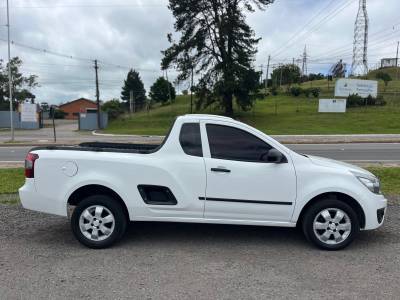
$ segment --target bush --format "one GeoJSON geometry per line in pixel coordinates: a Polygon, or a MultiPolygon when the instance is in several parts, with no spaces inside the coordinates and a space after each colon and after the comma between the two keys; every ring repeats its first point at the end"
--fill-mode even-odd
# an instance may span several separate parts
{"type": "Polygon", "coordinates": [[[48,117],[53,118],[53,113],[54,115],[54,119],[64,119],[67,114],[63,111],[59,109],[54,109],[56,110],[51,110],[48,117]]]}
{"type": "Polygon", "coordinates": [[[114,99],[104,103],[102,106],[102,111],[107,112],[110,120],[118,118],[124,111],[121,104],[118,99],[114,99]]]}
{"type": "Polygon", "coordinates": [[[303,90],[302,88],[298,87],[291,87],[289,91],[291,95],[295,96],[296,97],[300,96],[302,94],[303,90]]]}
{"type": "Polygon", "coordinates": [[[312,87],[311,92],[314,98],[318,98],[321,92],[321,89],[319,88],[313,88],[312,87]]]}
{"type": "Polygon", "coordinates": [[[349,95],[347,99],[347,103],[346,106],[349,107],[356,107],[364,105],[365,103],[363,98],[357,94],[351,94],[353,95],[349,95]]]}
{"type": "Polygon", "coordinates": [[[357,94],[354,94],[347,97],[347,107],[351,107],[370,106],[382,106],[386,105],[386,102],[382,96],[377,96],[379,97],[375,98],[370,95],[366,98],[363,98],[357,94]]]}
{"type": "Polygon", "coordinates": [[[273,96],[277,96],[278,94],[278,90],[276,86],[272,86],[270,89],[270,91],[273,96]]]}

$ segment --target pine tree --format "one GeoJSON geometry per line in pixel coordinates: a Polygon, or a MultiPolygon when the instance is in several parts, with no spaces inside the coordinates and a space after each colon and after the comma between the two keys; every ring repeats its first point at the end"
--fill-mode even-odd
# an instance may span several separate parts
{"type": "Polygon", "coordinates": [[[128,106],[129,104],[131,90],[133,94],[133,98],[136,104],[140,105],[146,102],[146,90],[144,89],[144,85],[142,81],[138,72],[132,69],[128,72],[126,80],[124,82],[124,86],[122,87],[121,98],[128,106]]]}
{"type": "Polygon", "coordinates": [[[175,29],[180,35],[179,41],[174,41],[171,34],[167,35],[171,46],[163,52],[162,68],[165,69],[174,64],[180,72],[178,76],[178,81],[189,80],[193,67],[195,74],[201,74],[201,78],[196,88],[196,93],[199,98],[197,106],[207,106],[216,102],[225,109],[225,114],[233,115],[233,97],[241,109],[247,109],[251,107],[259,86],[259,79],[260,73],[255,71],[253,64],[257,45],[260,39],[254,37],[255,33],[247,23],[245,13],[254,12],[256,8],[263,10],[275,0],[169,0],[169,7],[175,18],[175,29]]]}

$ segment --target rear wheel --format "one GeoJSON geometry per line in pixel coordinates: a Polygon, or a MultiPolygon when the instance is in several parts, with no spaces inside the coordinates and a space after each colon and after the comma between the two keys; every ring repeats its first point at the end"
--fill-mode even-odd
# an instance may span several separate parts
{"type": "Polygon", "coordinates": [[[359,233],[359,222],[356,214],[352,208],[348,204],[336,199],[326,199],[316,203],[309,208],[306,212],[303,219],[303,231],[307,239],[323,250],[337,250],[342,249],[349,245],[359,233]]]}
{"type": "Polygon", "coordinates": [[[86,198],[79,203],[72,214],[71,223],[72,231],[79,242],[88,247],[97,249],[109,247],[118,241],[122,237],[126,230],[127,224],[127,218],[121,205],[109,196],[101,195],[94,195],[86,198]]]}

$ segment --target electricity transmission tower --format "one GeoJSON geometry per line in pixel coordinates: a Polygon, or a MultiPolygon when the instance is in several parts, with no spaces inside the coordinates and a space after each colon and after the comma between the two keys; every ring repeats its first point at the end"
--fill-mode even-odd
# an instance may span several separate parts
{"type": "Polygon", "coordinates": [[[302,59],[302,76],[307,75],[308,72],[307,67],[307,52],[306,45],[305,45],[303,54],[302,59]]]}
{"type": "Polygon", "coordinates": [[[351,75],[363,75],[367,74],[368,70],[368,61],[367,57],[368,43],[368,35],[369,21],[368,17],[366,4],[366,0],[359,0],[359,8],[356,19],[354,33],[353,56],[352,66],[351,71],[351,75]]]}

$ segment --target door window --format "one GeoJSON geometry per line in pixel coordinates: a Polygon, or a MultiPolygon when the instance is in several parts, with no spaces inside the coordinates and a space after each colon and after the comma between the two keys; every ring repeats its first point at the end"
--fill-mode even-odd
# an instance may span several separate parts
{"type": "Polygon", "coordinates": [[[201,139],[200,131],[200,127],[199,123],[184,123],[182,126],[179,138],[180,143],[183,150],[186,154],[193,156],[197,156],[201,157],[203,156],[201,139]]]}
{"type": "Polygon", "coordinates": [[[206,126],[207,132],[211,155],[211,158],[231,160],[253,162],[265,162],[263,159],[272,147],[257,137],[243,130],[228,126],[212,124],[207,124],[206,126]]]}

